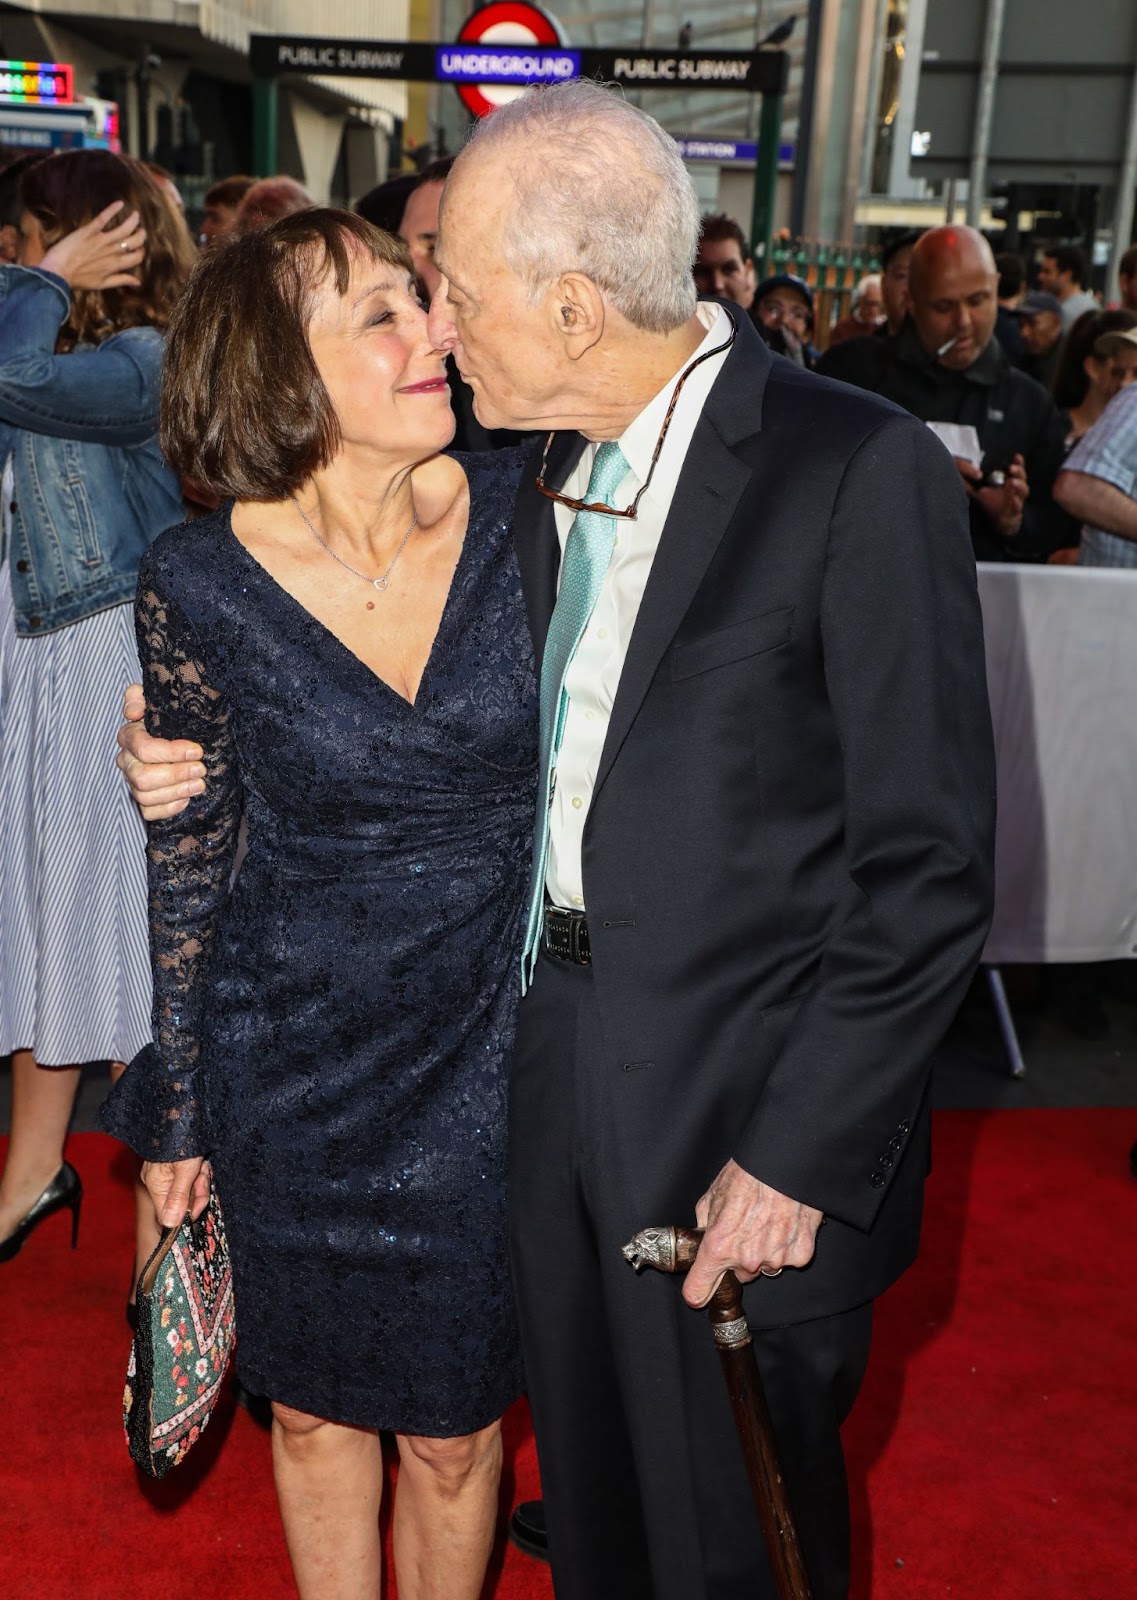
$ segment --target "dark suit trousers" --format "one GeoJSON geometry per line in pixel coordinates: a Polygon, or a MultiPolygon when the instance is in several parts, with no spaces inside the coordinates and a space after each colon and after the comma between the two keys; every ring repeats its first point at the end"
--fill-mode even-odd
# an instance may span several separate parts
{"type": "MultiPolygon", "coordinates": [[[[636,1217],[624,1192],[613,1136],[612,1101],[620,1086],[606,1081],[592,974],[543,957],[521,1015],[511,1106],[510,1144],[513,1265],[557,1600],[777,1600],[706,1314],[689,1309],[680,1297],[681,1280],[649,1271],[635,1275],[619,1248],[641,1225],[692,1222],[693,1217],[636,1217]]],[[[755,1333],[755,1346],[816,1600],[843,1600],[849,1590],[848,1503],[839,1429],[856,1396],[868,1356],[873,1308],[867,1304],[826,1318],[755,1333]]]]}

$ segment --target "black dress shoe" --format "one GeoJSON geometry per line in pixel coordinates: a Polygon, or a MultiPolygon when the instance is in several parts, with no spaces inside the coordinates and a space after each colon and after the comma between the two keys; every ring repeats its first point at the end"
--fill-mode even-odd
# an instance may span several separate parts
{"type": "Polygon", "coordinates": [[[49,1216],[62,1209],[70,1209],[72,1213],[72,1249],[76,1249],[83,1189],[79,1176],[70,1163],[65,1161],[56,1176],[40,1195],[15,1230],[0,1243],[0,1263],[8,1261],[18,1254],[27,1239],[37,1226],[49,1216]]]}
{"type": "Polygon", "coordinates": [[[509,1538],[514,1545],[525,1553],[537,1559],[548,1562],[549,1558],[546,1524],[543,1501],[521,1502],[513,1512],[509,1527],[509,1538]]]}

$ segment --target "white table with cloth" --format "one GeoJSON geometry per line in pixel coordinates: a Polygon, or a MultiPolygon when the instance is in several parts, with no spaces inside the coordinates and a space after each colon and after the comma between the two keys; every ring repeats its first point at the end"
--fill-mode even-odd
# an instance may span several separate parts
{"type": "MultiPolygon", "coordinates": [[[[1011,1024],[997,970],[1000,963],[1092,962],[1137,955],[1137,570],[980,564],[978,571],[997,762],[996,908],[984,956],[1006,1036],[1011,1024]]],[[[1017,1074],[1022,1067],[1011,1027],[1007,1043],[1017,1074]]]]}

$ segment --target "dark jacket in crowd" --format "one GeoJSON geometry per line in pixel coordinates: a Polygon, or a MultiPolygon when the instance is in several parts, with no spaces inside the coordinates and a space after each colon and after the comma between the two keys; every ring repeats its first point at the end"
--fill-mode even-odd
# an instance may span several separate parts
{"type": "Polygon", "coordinates": [[[1052,487],[1065,455],[1065,425],[1050,395],[1032,379],[1013,367],[995,338],[972,365],[961,373],[944,368],[926,353],[910,318],[896,337],[883,340],[872,336],[844,342],[825,354],[819,367],[822,374],[882,395],[922,420],[974,425],[983,451],[982,470],[1007,469],[1016,452],[1023,455],[1030,492],[1019,534],[1013,539],[1002,538],[980,504],[971,501],[970,524],[976,559],[991,561],[1039,561],[1078,540],[1071,536],[1071,521],[1052,500],[1052,487]]]}

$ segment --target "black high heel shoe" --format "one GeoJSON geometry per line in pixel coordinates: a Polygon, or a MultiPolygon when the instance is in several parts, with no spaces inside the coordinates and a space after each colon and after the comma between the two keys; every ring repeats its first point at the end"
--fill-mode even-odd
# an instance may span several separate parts
{"type": "Polygon", "coordinates": [[[80,1212],[83,1194],[82,1183],[77,1171],[65,1160],[60,1171],[37,1199],[13,1232],[0,1242],[0,1263],[7,1262],[17,1255],[34,1229],[49,1216],[62,1209],[70,1209],[72,1214],[72,1250],[77,1247],[80,1212]]]}

